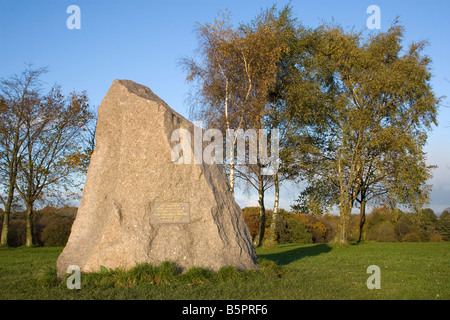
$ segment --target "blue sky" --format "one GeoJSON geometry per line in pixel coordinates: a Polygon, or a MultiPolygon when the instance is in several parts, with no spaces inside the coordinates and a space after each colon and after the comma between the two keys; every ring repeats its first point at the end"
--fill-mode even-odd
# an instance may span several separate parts
{"type": "MultiPolygon", "coordinates": [[[[129,79],[147,86],[178,112],[188,118],[188,106],[186,102],[189,90],[183,71],[178,66],[179,58],[193,55],[197,45],[193,30],[196,22],[212,22],[220,10],[228,9],[232,14],[234,23],[247,22],[256,16],[260,9],[269,7],[276,3],[280,8],[290,1],[240,0],[219,1],[209,0],[178,1],[94,0],[85,1],[41,0],[0,0],[0,78],[7,77],[24,69],[24,62],[32,62],[35,67],[48,66],[49,72],[43,79],[50,85],[59,83],[65,92],[87,90],[92,105],[98,106],[114,79],[129,79]],[[69,5],[78,5],[81,11],[81,30],[69,30],[65,24],[70,15],[66,11],[69,5]]],[[[408,45],[411,41],[426,40],[431,44],[425,51],[433,60],[433,86],[437,96],[450,96],[450,65],[448,61],[450,49],[450,2],[445,0],[417,1],[334,0],[296,1],[291,2],[295,16],[306,26],[313,27],[332,20],[346,27],[354,27],[358,30],[366,28],[366,21],[371,15],[365,12],[369,5],[379,5],[381,12],[381,31],[386,31],[396,16],[400,16],[400,22],[406,29],[404,46],[408,45]]],[[[437,213],[450,206],[450,106],[450,98],[444,100],[438,116],[439,126],[430,133],[427,151],[429,164],[439,165],[432,180],[433,190],[430,205],[437,213]]],[[[287,209],[297,196],[298,190],[295,186],[287,185],[282,188],[281,206],[287,209]]],[[[257,205],[256,194],[239,192],[236,197],[240,206],[257,205]]],[[[267,192],[267,207],[273,206],[272,189],[267,192]]]]}

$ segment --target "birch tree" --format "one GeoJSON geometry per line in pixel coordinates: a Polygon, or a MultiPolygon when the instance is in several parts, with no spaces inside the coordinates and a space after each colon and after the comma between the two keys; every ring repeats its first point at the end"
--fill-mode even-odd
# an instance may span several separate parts
{"type": "Polygon", "coordinates": [[[220,129],[232,147],[227,149],[227,163],[229,167],[229,175],[230,191],[234,193],[235,183],[235,149],[237,137],[230,135],[231,129],[237,131],[243,127],[245,114],[252,87],[252,83],[246,72],[248,65],[247,57],[242,50],[238,32],[231,23],[231,18],[229,12],[222,12],[221,16],[215,20],[213,24],[208,23],[203,25],[197,24],[195,29],[199,45],[197,52],[200,61],[196,61],[195,58],[184,58],[179,62],[187,73],[186,80],[193,85],[193,104],[191,108],[191,116],[198,118],[206,122],[207,127],[220,129]]]}

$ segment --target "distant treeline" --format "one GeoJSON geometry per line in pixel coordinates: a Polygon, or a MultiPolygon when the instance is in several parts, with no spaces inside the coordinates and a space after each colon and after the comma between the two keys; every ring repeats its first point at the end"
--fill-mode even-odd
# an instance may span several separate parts
{"type": "MultiPolygon", "coordinates": [[[[446,209],[438,216],[430,209],[425,209],[416,214],[382,207],[373,209],[371,213],[367,215],[366,227],[362,236],[362,240],[385,242],[433,242],[450,241],[450,208],[446,209]]],[[[277,243],[327,243],[336,241],[338,237],[340,219],[338,215],[327,214],[323,215],[305,214],[296,213],[280,209],[275,237],[277,243]]],[[[64,247],[67,241],[77,212],[77,207],[65,207],[61,208],[47,207],[36,212],[34,227],[34,237],[38,246],[55,247],[64,247]]],[[[26,212],[18,212],[11,215],[9,246],[16,247],[25,245],[26,239],[26,212]]],[[[253,238],[258,234],[260,220],[259,207],[247,207],[242,210],[245,221],[253,238]]],[[[352,242],[359,240],[359,215],[353,214],[350,220],[350,227],[347,240],[352,242]]],[[[272,218],[272,211],[268,211],[265,223],[268,236],[272,218]]],[[[3,218],[0,214],[0,226],[3,218]]]]}
{"type": "MultiPolygon", "coordinates": [[[[36,246],[58,247],[65,246],[71,231],[71,227],[76,217],[77,207],[65,207],[61,208],[47,207],[35,212],[34,226],[33,228],[35,243],[36,246]]],[[[26,243],[26,212],[17,212],[11,215],[10,226],[8,241],[8,245],[12,247],[24,246],[26,243]]],[[[3,225],[3,214],[0,217],[0,225],[3,225]]]]}
{"type": "MultiPolygon", "coordinates": [[[[438,216],[430,209],[424,209],[417,214],[398,210],[391,210],[384,207],[373,209],[366,219],[366,226],[362,235],[362,240],[385,242],[429,242],[450,241],[450,208],[446,209],[438,216]]],[[[340,219],[339,215],[326,214],[324,215],[302,214],[280,209],[275,237],[278,243],[326,243],[336,241],[338,237],[340,219]]],[[[256,236],[259,230],[259,207],[247,207],[242,210],[252,238],[256,236]]],[[[356,214],[351,214],[347,241],[358,241],[360,229],[359,221],[360,217],[356,214]]],[[[266,222],[266,230],[269,230],[272,221],[272,212],[268,211],[266,222]]]]}

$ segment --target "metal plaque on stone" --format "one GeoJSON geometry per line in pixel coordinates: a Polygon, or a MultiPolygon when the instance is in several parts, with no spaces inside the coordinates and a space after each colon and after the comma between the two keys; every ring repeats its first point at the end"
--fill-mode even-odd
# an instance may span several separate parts
{"type": "Polygon", "coordinates": [[[189,223],[190,221],[189,203],[158,202],[154,204],[151,213],[151,223],[189,223]]]}

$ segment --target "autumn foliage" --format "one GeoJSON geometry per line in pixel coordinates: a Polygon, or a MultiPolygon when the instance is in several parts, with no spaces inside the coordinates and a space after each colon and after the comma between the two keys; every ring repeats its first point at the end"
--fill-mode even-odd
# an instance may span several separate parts
{"type": "MultiPolygon", "coordinates": [[[[363,241],[392,242],[438,242],[450,240],[450,210],[445,210],[438,218],[431,209],[425,209],[418,213],[403,212],[399,210],[392,210],[382,207],[373,209],[367,217],[367,227],[363,235],[363,241]]],[[[340,219],[338,215],[327,214],[323,215],[303,214],[281,209],[276,232],[276,243],[326,243],[335,241],[339,227],[340,219]]],[[[247,207],[243,209],[243,214],[252,238],[259,232],[259,207],[247,207]]],[[[349,233],[347,237],[347,241],[357,241],[359,234],[359,215],[352,214],[349,221],[349,233]]],[[[266,227],[268,231],[272,218],[272,211],[267,211],[266,227]]]]}

